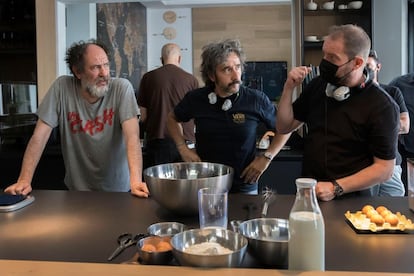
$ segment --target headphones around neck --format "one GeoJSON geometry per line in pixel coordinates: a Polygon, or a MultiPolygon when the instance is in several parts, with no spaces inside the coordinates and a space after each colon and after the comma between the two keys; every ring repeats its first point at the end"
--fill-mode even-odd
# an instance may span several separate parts
{"type": "MultiPolygon", "coordinates": [[[[338,87],[329,83],[328,83],[325,90],[326,96],[331,97],[338,101],[342,101],[345,100],[350,97],[351,93],[351,89],[350,88],[346,86],[342,86],[338,87]]],[[[364,82],[360,84],[357,88],[358,89],[363,89],[366,85],[369,80],[370,82],[370,76],[367,70],[364,67],[364,74],[365,78],[364,82]]]]}
{"type": "MultiPolygon", "coordinates": [[[[225,111],[229,110],[232,106],[232,101],[230,99],[226,99],[223,104],[221,108],[224,112],[225,111]]],[[[216,104],[217,102],[217,96],[215,92],[212,92],[208,94],[209,103],[212,104],[216,104]]]]}

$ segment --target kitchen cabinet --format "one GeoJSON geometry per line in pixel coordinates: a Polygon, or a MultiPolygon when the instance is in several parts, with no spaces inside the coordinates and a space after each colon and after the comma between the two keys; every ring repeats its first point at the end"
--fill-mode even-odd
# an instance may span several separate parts
{"type": "Polygon", "coordinates": [[[358,25],[364,29],[371,38],[372,31],[372,21],[371,0],[364,0],[361,8],[357,9],[353,9],[349,7],[349,1],[340,0],[334,2],[334,6],[332,10],[327,10],[323,8],[324,4],[330,1],[320,0],[301,0],[299,4],[302,17],[300,21],[301,25],[301,31],[302,35],[300,39],[300,47],[302,51],[302,64],[305,65],[311,65],[310,64],[318,66],[322,57],[322,49],[323,39],[328,33],[329,27],[333,25],[352,24],[358,25]],[[316,2],[317,6],[316,10],[310,10],[307,8],[310,1],[316,2]]]}
{"type": "Polygon", "coordinates": [[[36,33],[35,10],[35,0],[13,0],[9,1],[0,1],[0,8],[0,83],[36,83],[36,33]]]}

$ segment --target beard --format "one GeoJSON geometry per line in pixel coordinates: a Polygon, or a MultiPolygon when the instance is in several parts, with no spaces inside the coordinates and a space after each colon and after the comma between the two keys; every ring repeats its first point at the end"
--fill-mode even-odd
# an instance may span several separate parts
{"type": "Polygon", "coordinates": [[[90,83],[86,84],[86,91],[93,97],[97,98],[101,98],[105,96],[109,89],[109,78],[101,78],[97,80],[97,83],[101,81],[106,81],[107,83],[107,84],[103,86],[99,86],[95,83],[96,84],[92,84],[90,83]]]}

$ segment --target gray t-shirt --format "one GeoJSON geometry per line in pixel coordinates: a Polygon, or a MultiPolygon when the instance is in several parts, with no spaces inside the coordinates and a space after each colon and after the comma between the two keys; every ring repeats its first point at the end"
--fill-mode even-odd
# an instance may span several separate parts
{"type": "Polygon", "coordinates": [[[121,191],[125,192],[130,189],[129,180],[129,172],[126,151],[121,124],[126,120],[138,115],[139,111],[132,86],[127,79],[112,78],[109,85],[109,90],[106,95],[95,103],[91,104],[81,97],[79,81],[71,76],[61,76],[53,83],[38,109],[38,117],[51,127],[59,127],[61,138],[62,152],[66,170],[65,183],[70,190],[91,191],[121,191]]]}

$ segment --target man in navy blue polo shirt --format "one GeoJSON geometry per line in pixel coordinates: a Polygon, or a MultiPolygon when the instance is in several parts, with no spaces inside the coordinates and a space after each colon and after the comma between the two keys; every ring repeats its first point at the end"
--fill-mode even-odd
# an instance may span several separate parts
{"type": "Polygon", "coordinates": [[[288,139],[290,134],[282,135],[276,134],[267,150],[261,155],[256,155],[256,129],[261,122],[269,129],[275,130],[276,107],[263,92],[242,86],[241,77],[245,58],[239,40],[226,40],[209,44],[203,47],[201,71],[205,87],[189,92],[168,116],[168,129],[177,146],[183,160],[187,162],[195,162],[202,161],[220,163],[234,167],[234,179],[231,192],[236,192],[252,194],[258,194],[258,179],[269,165],[274,156],[278,153],[288,139]],[[194,119],[196,131],[196,149],[192,150],[187,147],[182,133],[180,123],[188,121],[194,119]]]}

